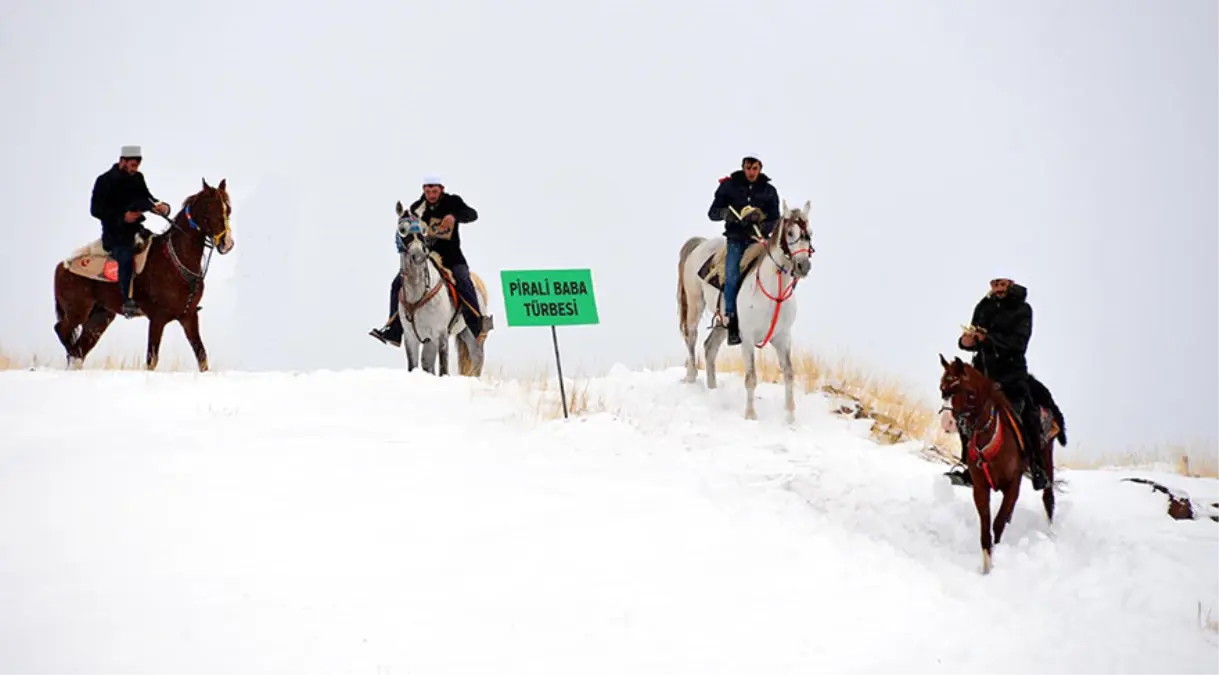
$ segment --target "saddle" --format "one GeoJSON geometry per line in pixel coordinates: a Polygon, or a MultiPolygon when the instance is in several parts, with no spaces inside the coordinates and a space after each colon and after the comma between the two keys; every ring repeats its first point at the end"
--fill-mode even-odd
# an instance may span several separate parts
{"type": "MultiPolygon", "coordinates": [[[[700,278],[718,290],[723,291],[726,254],[726,246],[719,249],[704,261],[697,273],[700,278]]],[[[756,242],[749,245],[742,255],[740,268],[742,279],[759,263],[767,248],[767,242],[756,242]]]]}
{"type": "MultiPolygon", "coordinates": [[[[118,262],[103,248],[100,237],[77,249],[62,262],[63,267],[73,273],[92,280],[109,283],[118,283],[118,262]]],[[[146,240],[137,234],[134,261],[134,276],[140,275],[146,263],[151,244],[151,239],[146,240]]]]}

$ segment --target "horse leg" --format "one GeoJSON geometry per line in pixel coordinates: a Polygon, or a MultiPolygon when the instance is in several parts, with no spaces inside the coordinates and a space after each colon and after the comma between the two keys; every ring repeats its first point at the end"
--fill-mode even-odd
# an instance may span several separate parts
{"type": "Polygon", "coordinates": [[[440,376],[447,376],[449,373],[449,340],[447,335],[437,344],[438,371],[440,376]]]}
{"type": "Polygon", "coordinates": [[[1018,499],[1022,480],[1022,476],[1019,473],[1002,492],[1003,498],[995,519],[994,526],[994,542],[997,544],[1001,542],[1001,538],[1007,524],[1010,520],[1013,512],[1015,503],[1018,499]]]}
{"type": "Polygon", "coordinates": [[[195,311],[191,311],[182,316],[178,320],[192,348],[198,364],[199,372],[207,372],[209,368],[207,353],[201,337],[199,326],[198,316],[195,311]]]}
{"type": "Polygon", "coordinates": [[[745,416],[747,420],[756,420],[757,418],[754,401],[757,378],[755,354],[755,350],[752,344],[743,344],[742,354],[744,358],[745,372],[746,403],[745,416]]]}
{"type": "Polygon", "coordinates": [[[1042,500],[1048,522],[1053,523],[1053,519],[1055,506],[1054,485],[1053,448],[1054,439],[1050,439],[1044,446],[1043,450],[1044,464],[1047,480],[1046,488],[1042,490],[1042,500]]]}
{"type": "Polygon", "coordinates": [[[771,342],[776,350],[782,371],[785,389],[785,403],[786,421],[789,425],[795,422],[794,384],[794,368],[792,363],[790,342],[786,336],[780,337],[776,336],[771,342]]]}
{"type": "Polygon", "coordinates": [[[63,346],[67,357],[67,369],[78,369],[83,366],[83,360],[78,345],[80,337],[77,329],[89,319],[89,314],[82,308],[70,307],[65,309],[57,299],[56,304],[57,320],[54,326],[55,333],[63,346]]]}
{"type": "Polygon", "coordinates": [[[78,369],[83,366],[83,363],[87,356],[99,341],[102,335],[115,318],[115,314],[108,311],[99,304],[93,306],[83,326],[79,337],[75,343],[76,356],[78,361],[74,368],[78,369]]]}
{"type": "Polygon", "coordinates": [[[423,342],[421,353],[421,362],[423,370],[431,374],[436,374],[436,358],[438,349],[435,338],[423,342]]]}
{"type": "Polygon", "coordinates": [[[155,371],[159,360],[159,350],[166,322],[159,318],[149,317],[148,335],[146,359],[146,369],[150,371],[155,371]]]}
{"type": "Polygon", "coordinates": [[[982,574],[989,574],[992,567],[991,555],[992,549],[990,510],[990,488],[983,477],[973,476],[973,496],[980,523],[980,543],[982,551],[982,574]]]}
{"type": "Polygon", "coordinates": [[[717,386],[717,374],[715,365],[718,352],[727,337],[727,332],[726,328],[720,327],[714,327],[709,333],[704,342],[706,379],[708,389],[715,389],[717,386]]]}
{"type": "MultiPolygon", "coordinates": [[[[684,297],[684,310],[681,318],[683,338],[687,348],[686,375],[682,382],[693,383],[697,378],[697,367],[696,346],[698,339],[698,323],[703,313],[703,300],[701,292],[692,293],[684,287],[680,290],[684,297]]],[[[709,381],[714,382],[713,376],[709,381]]]]}

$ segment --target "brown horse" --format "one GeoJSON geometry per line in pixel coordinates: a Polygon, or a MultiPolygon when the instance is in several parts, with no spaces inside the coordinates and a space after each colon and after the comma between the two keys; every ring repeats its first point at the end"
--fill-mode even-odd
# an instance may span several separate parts
{"type": "MultiPolygon", "coordinates": [[[[957,356],[951,364],[940,354],[940,360],[944,370],[940,383],[941,397],[949,400],[952,420],[968,441],[966,465],[972,480],[974,501],[980,521],[983,574],[990,573],[992,553],[990,499],[992,491],[1000,491],[1004,496],[993,523],[994,543],[999,543],[1003,532],[1011,517],[1028,464],[1020,423],[1010,403],[996,383],[957,356]]],[[[1041,412],[1043,434],[1037,449],[1042,455],[1049,484],[1043,489],[1042,500],[1048,520],[1052,523],[1054,507],[1053,440],[1060,437],[1061,430],[1053,416],[1043,408],[1041,412]]]]}
{"type": "MultiPolygon", "coordinates": [[[[195,355],[200,372],[208,371],[207,354],[199,330],[198,312],[208,266],[203,263],[203,250],[208,249],[208,264],[213,248],[225,256],[234,246],[230,222],[232,210],[224,179],[214,188],[204,178],[202,190],[188,197],[166,231],[155,235],[142,246],[138,245],[131,295],[149,322],[146,362],[147,370],[156,369],[163,330],[172,321],[179,321],[195,355]]],[[[117,314],[121,312],[123,301],[114,272],[116,263],[101,247],[99,239],[57,264],[54,275],[54,292],[57,321],[54,328],[67,353],[68,368],[79,368],[117,314]]]]}

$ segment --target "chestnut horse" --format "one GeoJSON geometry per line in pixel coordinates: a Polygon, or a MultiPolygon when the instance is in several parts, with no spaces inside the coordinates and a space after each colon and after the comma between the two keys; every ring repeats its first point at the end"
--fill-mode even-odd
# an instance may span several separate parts
{"type": "MultiPolygon", "coordinates": [[[[951,364],[940,354],[940,360],[944,370],[940,383],[941,397],[950,401],[952,420],[968,441],[966,465],[972,482],[974,500],[980,521],[983,575],[990,572],[992,550],[990,500],[992,491],[1002,492],[1003,498],[993,523],[994,543],[999,543],[1019,495],[1022,479],[1028,468],[1028,460],[1022,449],[1027,440],[1023,438],[1020,423],[1011,405],[997,384],[971,365],[956,357],[951,364]]],[[[1048,481],[1041,499],[1048,519],[1052,524],[1054,507],[1053,441],[1061,436],[1061,429],[1049,411],[1042,409],[1041,414],[1043,433],[1036,451],[1041,452],[1048,481]]]]}
{"type": "MultiPolygon", "coordinates": [[[[146,360],[147,370],[155,370],[164,327],[173,320],[179,322],[194,352],[200,372],[208,371],[207,354],[199,330],[198,312],[208,265],[203,264],[203,251],[208,248],[208,264],[213,248],[225,256],[234,246],[230,223],[232,210],[224,179],[214,188],[204,178],[202,190],[188,197],[166,231],[155,235],[147,242],[142,266],[138,263],[132,281],[132,297],[141,309],[137,315],[149,320],[146,360]]],[[[123,301],[116,279],[109,275],[89,276],[69,269],[74,263],[85,267],[91,256],[100,258],[100,242],[95,239],[87,251],[57,264],[54,275],[54,292],[57,321],[54,328],[67,353],[68,368],[79,369],[117,314],[121,313],[123,301]]],[[[113,267],[113,258],[106,258],[106,264],[113,267]]]]}

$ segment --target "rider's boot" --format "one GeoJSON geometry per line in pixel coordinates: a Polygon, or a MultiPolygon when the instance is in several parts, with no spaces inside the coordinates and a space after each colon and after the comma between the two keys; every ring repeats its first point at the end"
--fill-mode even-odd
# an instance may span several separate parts
{"type": "Polygon", "coordinates": [[[401,347],[401,343],[403,328],[400,320],[396,312],[391,321],[381,327],[371,330],[369,334],[383,343],[396,347],[401,347]]]}
{"type": "Polygon", "coordinates": [[[728,317],[727,328],[728,332],[727,343],[729,345],[739,345],[741,341],[739,330],[739,323],[736,315],[734,313],[728,317]]]}
{"type": "Polygon", "coordinates": [[[972,479],[967,467],[967,440],[962,433],[958,433],[961,443],[961,454],[960,458],[961,466],[952,469],[944,474],[949,477],[950,481],[955,485],[972,486],[972,479]]]}

